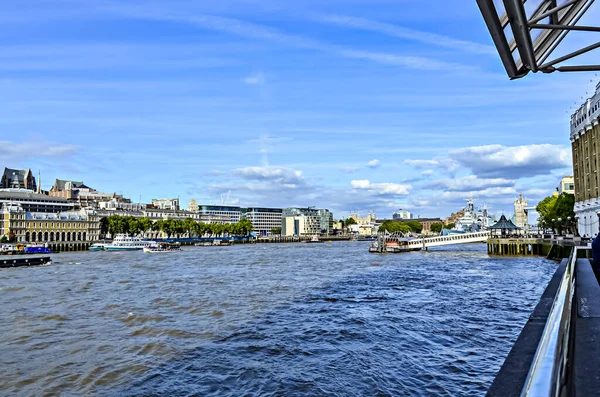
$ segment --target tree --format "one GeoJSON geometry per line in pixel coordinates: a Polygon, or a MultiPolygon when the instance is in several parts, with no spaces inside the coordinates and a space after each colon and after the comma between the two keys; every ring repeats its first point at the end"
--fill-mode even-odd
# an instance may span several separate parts
{"type": "Polygon", "coordinates": [[[442,223],[433,223],[430,228],[432,232],[436,233],[440,233],[441,232],[443,227],[442,223]]]}
{"type": "Polygon", "coordinates": [[[9,241],[8,237],[6,235],[2,235],[4,236],[0,237],[0,243],[8,243],[9,241]]]}
{"type": "Polygon", "coordinates": [[[451,222],[452,223],[447,223],[444,228],[447,229],[453,229],[455,227],[455,223],[451,222]]]}
{"type": "Polygon", "coordinates": [[[563,193],[558,196],[549,196],[540,201],[536,207],[536,211],[539,213],[539,222],[550,226],[554,229],[558,229],[559,233],[561,232],[564,225],[570,228],[575,218],[574,207],[575,202],[574,195],[566,193],[563,193]],[[561,221],[557,221],[560,217],[561,221]],[[571,220],[569,223],[569,216],[571,220]]]}
{"type": "Polygon", "coordinates": [[[411,231],[410,227],[407,223],[390,220],[385,220],[379,228],[379,231],[382,232],[396,233],[397,232],[407,233],[411,231]]]}
{"type": "Polygon", "coordinates": [[[405,223],[409,226],[410,230],[416,233],[421,233],[423,229],[423,226],[419,221],[415,220],[411,220],[405,223]]]}
{"type": "Polygon", "coordinates": [[[153,229],[153,221],[149,218],[139,218],[138,221],[138,226],[140,230],[144,233],[153,229]]]}
{"type": "Polygon", "coordinates": [[[344,221],[344,224],[346,227],[352,225],[357,224],[357,221],[353,218],[349,218],[344,221]]]}
{"type": "Polygon", "coordinates": [[[253,225],[251,221],[247,219],[243,218],[245,219],[240,220],[239,224],[240,230],[241,235],[246,236],[252,232],[253,230],[253,225]]]}
{"type": "Polygon", "coordinates": [[[281,227],[278,227],[271,229],[271,234],[274,235],[281,235],[281,227]]]}

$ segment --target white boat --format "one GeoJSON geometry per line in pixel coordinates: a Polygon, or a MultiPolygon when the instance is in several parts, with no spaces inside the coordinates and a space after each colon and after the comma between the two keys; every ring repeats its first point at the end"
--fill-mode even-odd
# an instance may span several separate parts
{"type": "Polygon", "coordinates": [[[321,243],[324,242],[320,240],[318,235],[313,235],[310,241],[305,241],[308,243],[321,243]]]}
{"type": "Polygon", "coordinates": [[[156,242],[137,237],[132,237],[126,234],[118,234],[114,239],[111,244],[106,244],[103,248],[107,251],[126,251],[141,250],[146,247],[149,247],[156,244],[156,242]]]}
{"type": "Polygon", "coordinates": [[[157,253],[170,252],[181,251],[181,248],[179,244],[159,243],[146,247],[144,247],[143,250],[146,253],[157,253]]]}
{"type": "Polygon", "coordinates": [[[105,249],[106,244],[104,243],[94,243],[88,248],[90,252],[91,251],[104,251],[105,249]]]}

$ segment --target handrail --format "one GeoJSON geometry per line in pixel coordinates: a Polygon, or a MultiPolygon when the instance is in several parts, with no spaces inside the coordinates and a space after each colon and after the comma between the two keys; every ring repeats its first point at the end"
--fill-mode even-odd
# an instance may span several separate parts
{"type": "Polygon", "coordinates": [[[545,326],[524,386],[521,393],[521,397],[538,396],[556,397],[560,395],[560,390],[564,383],[568,352],[572,302],[575,286],[575,267],[578,254],[578,250],[589,249],[588,247],[574,247],[568,262],[545,326]]]}

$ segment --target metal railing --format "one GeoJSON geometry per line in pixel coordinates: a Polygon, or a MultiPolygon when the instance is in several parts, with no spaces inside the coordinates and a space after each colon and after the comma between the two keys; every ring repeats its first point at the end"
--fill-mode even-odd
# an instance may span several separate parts
{"type": "Polygon", "coordinates": [[[520,397],[541,396],[556,397],[560,396],[565,385],[570,331],[572,303],[575,289],[575,266],[579,250],[589,250],[589,247],[574,247],[568,262],[545,326],[524,386],[520,397]]]}

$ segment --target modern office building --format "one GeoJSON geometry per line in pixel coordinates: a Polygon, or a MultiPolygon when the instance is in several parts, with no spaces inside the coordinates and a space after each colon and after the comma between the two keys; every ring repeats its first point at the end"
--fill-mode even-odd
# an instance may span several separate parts
{"type": "Polygon", "coordinates": [[[600,172],[598,172],[598,162],[600,155],[600,128],[599,124],[600,112],[600,82],[593,96],[585,101],[577,111],[571,116],[570,129],[570,137],[572,144],[572,150],[574,177],[575,211],[579,235],[595,236],[599,231],[600,201],[600,172]]]}
{"type": "Polygon", "coordinates": [[[27,212],[55,213],[73,210],[74,204],[63,198],[53,197],[47,195],[35,193],[31,190],[25,189],[0,189],[0,208],[9,205],[17,205],[27,212]]]}
{"type": "Polygon", "coordinates": [[[237,206],[230,206],[204,205],[198,205],[198,213],[202,215],[213,216],[224,216],[230,220],[226,223],[238,223],[241,219],[241,208],[237,206]]]}
{"type": "Polygon", "coordinates": [[[393,220],[405,219],[412,219],[412,215],[409,211],[401,209],[398,210],[400,211],[393,213],[394,214],[392,216],[393,220]]]}
{"type": "Polygon", "coordinates": [[[319,216],[298,214],[300,215],[294,215],[282,216],[281,225],[281,236],[312,236],[321,234],[321,222],[319,216]]]}
{"type": "Polygon", "coordinates": [[[152,206],[159,209],[168,210],[173,210],[177,211],[180,210],[179,198],[166,198],[164,199],[152,199],[152,206]]]}
{"type": "Polygon", "coordinates": [[[287,208],[283,210],[282,217],[282,235],[284,227],[283,223],[283,218],[290,217],[297,217],[304,216],[303,222],[305,223],[305,227],[302,227],[298,230],[308,230],[303,234],[332,234],[333,230],[333,215],[328,209],[316,209],[312,207],[303,208],[297,207],[293,208],[287,208]],[[314,232],[315,226],[313,226],[312,216],[318,220],[318,231],[314,232]]]}
{"type": "Polygon", "coordinates": [[[560,183],[557,189],[558,194],[566,193],[569,194],[574,194],[575,189],[574,188],[574,177],[572,176],[566,176],[562,178],[560,183]]]}
{"type": "Polygon", "coordinates": [[[38,187],[36,183],[36,179],[30,169],[20,170],[5,168],[1,178],[0,179],[0,189],[24,189],[36,192],[38,191],[38,187]]]}
{"type": "Polygon", "coordinates": [[[254,231],[258,236],[266,236],[271,235],[273,229],[282,227],[282,216],[283,210],[280,208],[270,208],[250,207],[241,209],[243,218],[247,219],[252,223],[254,231]]]}

